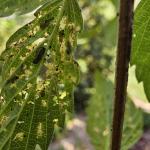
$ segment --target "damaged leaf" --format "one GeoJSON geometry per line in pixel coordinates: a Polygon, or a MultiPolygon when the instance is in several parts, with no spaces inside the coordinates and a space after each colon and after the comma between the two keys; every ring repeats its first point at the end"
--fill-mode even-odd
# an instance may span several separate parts
{"type": "Polygon", "coordinates": [[[77,0],[51,0],[51,1],[42,6],[35,14],[35,19],[31,22],[20,29],[9,38],[6,45],[6,50],[0,55],[0,61],[2,68],[0,74],[0,86],[1,90],[0,101],[0,150],[30,150],[37,149],[37,145],[43,150],[47,150],[51,139],[52,139],[55,125],[63,127],[66,111],[72,111],[73,103],[73,92],[74,86],[78,83],[80,74],[79,67],[73,56],[73,52],[77,43],[77,34],[81,31],[83,24],[81,13],[77,0]]]}

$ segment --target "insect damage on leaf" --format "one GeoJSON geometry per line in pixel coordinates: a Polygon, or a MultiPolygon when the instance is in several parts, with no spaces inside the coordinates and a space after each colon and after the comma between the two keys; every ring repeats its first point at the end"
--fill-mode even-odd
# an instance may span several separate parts
{"type": "Polygon", "coordinates": [[[41,60],[44,55],[45,51],[45,48],[44,47],[40,47],[36,55],[36,56],[33,61],[34,64],[38,64],[41,60]]]}
{"type": "Polygon", "coordinates": [[[54,17],[51,18],[49,18],[41,21],[43,22],[40,23],[40,27],[43,31],[46,27],[49,27],[47,26],[51,23],[50,22],[54,20],[54,17]]]}
{"type": "Polygon", "coordinates": [[[72,111],[73,103],[73,92],[74,86],[78,83],[80,74],[79,67],[73,57],[72,53],[76,46],[78,33],[82,28],[83,23],[80,9],[76,0],[52,0],[41,7],[35,14],[36,18],[31,22],[20,29],[9,38],[6,45],[6,50],[1,54],[0,59],[2,67],[0,78],[1,95],[0,104],[1,102],[0,111],[0,150],[21,150],[19,149],[32,150],[37,148],[37,144],[41,148],[46,150],[53,136],[54,128],[56,124],[63,128],[66,110],[72,111]]]}

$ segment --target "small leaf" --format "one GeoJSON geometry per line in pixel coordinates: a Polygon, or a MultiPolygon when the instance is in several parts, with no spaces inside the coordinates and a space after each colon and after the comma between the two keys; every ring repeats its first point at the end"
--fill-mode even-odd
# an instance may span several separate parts
{"type": "Polygon", "coordinates": [[[35,19],[30,23],[24,26],[11,36],[7,42],[5,51],[1,54],[0,61],[2,66],[0,82],[1,92],[0,99],[0,150],[31,150],[36,149],[39,147],[43,150],[47,150],[50,142],[53,136],[54,128],[56,125],[62,127],[64,126],[65,114],[67,110],[72,112],[73,106],[73,91],[74,87],[78,82],[80,73],[78,64],[76,62],[73,57],[73,52],[76,47],[78,31],[81,31],[83,22],[80,9],[76,0],[53,0],[41,7],[35,14],[35,19]]]}
{"type": "MultiPolygon", "coordinates": [[[[108,150],[110,146],[111,127],[112,117],[112,111],[113,89],[113,85],[110,81],[105,78],[98,72],[95,75],[95,87],[93,90],[93,95],[89,103],[89,105],[87,109],[87,117],[88,115],[87,122],[87,130],[90,136],[91,141],[94,146],[96,150],[102,149],[104,150],[108,150]]],[[[125,119],[123,133],[122,149],[120,150],[126,150],[132,147],[133,144],[138,140],[141,135],[142,131],[142,115],[141,111],[136,108],[135,107],[132,102],[128,99],[126,107],[125,119]]]]}

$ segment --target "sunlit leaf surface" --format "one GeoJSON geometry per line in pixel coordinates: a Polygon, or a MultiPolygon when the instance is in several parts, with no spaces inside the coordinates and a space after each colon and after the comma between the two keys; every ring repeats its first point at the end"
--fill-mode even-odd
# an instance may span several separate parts
{"type": "Polygon", "coordinates": [[[52,0],[40,8],[35,14],[35,19],[30,23],[26,25],[13,34],[7,42],[5,51],[0,55],[1,70],[0,75],[0,86],[1,90],[0,101],[0,150],[31,150],[38,149],[47,150],[49,143],[53,136],[54,127],[57,126],[63,127],[66,110],[71,111],[73,104],[73,89],[79,80],[79,73],[80,73],[78,65],[73,57],[73,52],[76,46],[77,36],[78,32],[82,29],[82,18],[79,6],[76,0],[52,0]]]}

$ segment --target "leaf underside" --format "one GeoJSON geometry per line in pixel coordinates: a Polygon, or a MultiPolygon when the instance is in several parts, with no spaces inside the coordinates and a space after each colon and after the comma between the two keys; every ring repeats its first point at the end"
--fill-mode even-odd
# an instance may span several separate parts
{"type": "Polygon", "coordinates": [[[136,65],[136,75],[138,82],[143,82],[145,92],[149,101],[150,101],[150,64],[149,66],[150,58],[150,12],[149,14],[150,6],[150,0],[142,0],[138,6],[135,12],[134,26],[134,30],[132,46],[131,65],[136,65]]]}
{"type": "MultiPolygon", "coordinates": [[[[113,89],[113,84],[99,73],[98,71],[95,75],[95,88],[93,91],[93,96],[92,96],[87,109],[87,117],[88,115],[87,122],[87,130],[90,137],[91,141],[94,146],[96,150],[108,150],[110,147],[111,129],[112,115],[113,111],[112,109],[113,89]]],[[[128,99],[126,107],[125,117],[123,133],[123,139],[122,143],[121,150],[127,150],[132,147],[142,134],[142,115],[141,111],[136,108],[135,107],[132,102],[128,99]]]]}
{"type": "Polygon", "coordinates": [[[72,111],[73,105],[73,88],[78,83],[80,71],[78,65],[73,57],[73,52],[76,46],[78,32],[82,29],[83,22],[80,9],[76,0],[51,0],[39,9],[35,14],[35,19],[31,22],[20,29],[9,38],[6,45],[6,50],[1,54],[0,59],[1,66],[0,71],[0,85],[1,89],[0,102],[0,150],[31,150],[38,149],[47,150],[51,139],[52,139],[55,125],[63,128],[66,111],[72,111]]]}

